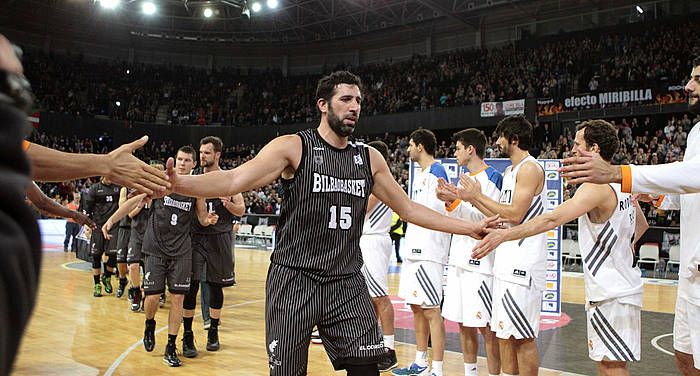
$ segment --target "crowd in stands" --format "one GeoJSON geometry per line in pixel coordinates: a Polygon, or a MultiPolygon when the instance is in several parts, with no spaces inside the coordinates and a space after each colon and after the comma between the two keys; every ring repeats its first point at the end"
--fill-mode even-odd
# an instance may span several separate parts
{"type": "MultiPolygon", "coordinates": [[[[685,114],[675,114],[633,118],[626,118],[611,120],[619,129],[620,148],[613,158],[613,163],[655,164],[672,162],[682,160],[688,134],[693,124],[700,122],[700,116],[692,118],[685,114]]],[[[540,124],[535,122],[534,135],[534,146],[530,153],[541,159],[561,159],[570,156],[576,126],[551,128],[549,123],[540,124]]],[[[52,136],[39,132],[33,132],[31,141],[60,150],[72,152],[103,153],[110,151],[114,146],[110,137],[105,135],[92,139],[82,139],[75,136],[52,136]]],[[[408,191],[408,167],[410,162],[407,150],[409,136],[388,134],[381,137],[373,137],[367,140],[379,139],[388,143],[390,149],[389,166],[396,180],[404,190],[408,191]]],[[[279,214],[282,197],[280,180],[273,184],[244,194],[247,213],[264,214],[279,214]]],[[[224,148],[220,162],[222,169],[230,169],[243,163],[255,156],[261,145],[232,145],[224,148]]],[[[165,161],[169,156],[173,156],[180,145],[175,145],[171,142],[149,142],[143,149],[135,154],[145,161],[165,161]]],[[[60,201],[71,200],[70,193],[76,190],[86,190],[94,180],[86,179],[81,181],[53,184],[41,184],[42,189],[50,196],[60,201]]],[[[661,211],[643,203],[642,207],[650,225],[665,226],[679,226],[679,216],[677,211],[661,211]]],[[[439,138],[436,158],[454,157],[455,145],[448,135],[439,138]]],[[[497,137],[492,129],[484,129],[487,136],[486,158],[498,158],[499,154],[494,145],[497,137]]],[[[564,199],[568,199],[574,193],[575,187],[567,184],[564,191],[564,199]]]]}
{"type": "MultiPolygon", "coordinates": [[[[680,84],[688,74],[692,50],[686,46],[687,30],[694,29],[691,22],[656,22],[630,25],[623,31],[615,29],[579,32],[495,48],[463,50],[431,56],[415,56],[407,60],[351,67],[327,67],[326,71],[347,68],[360,75],[365,85],[363,112],[364,116],[409,111],[423,111],[437,108],[478,104],[484,101],[548,97],[625,88],[655,87],[680,84]]],[[[28,53],[25,59],[25,71],[37,95],[39,108],[46,110],[83,116],[99,116],[138,122],[175,124],[266,125],[311,122],[316,116],[314,92],[319,75],[283,76],[280,71],[244,72],[237,68],[224,68],[211,71],[179,66],[168,66],[108,61],[89,62],[81,55],[49,55],[28,53]]]]}

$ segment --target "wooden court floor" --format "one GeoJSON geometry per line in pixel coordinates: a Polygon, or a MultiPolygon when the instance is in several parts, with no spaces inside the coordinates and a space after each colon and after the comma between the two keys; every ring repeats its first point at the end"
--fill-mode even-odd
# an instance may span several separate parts
{"type": "MultiPolygon", "coordinates": [[[[179,368],[169,368],[162,363],[162,356],[167,338],[166,326],[169,303],[157,313],[157,341],[155,351],[147,353],[140,342],[143,332],[144,314],[130,312],[126,298],[117,299],[114,294],[96,298],[92,296],[92,273],[65,266],[76,261],[74,254],[52,251],[45,251],[38,303],[22,344],[14,371],[15,375],[155,375],[161,374],[182,375],[268,375],[264,336],[264,308],[265,280],[269,259],[269,252],[253,250],[236,249],[236,266],[237,286],[225,290],[225,300],[220,331],[221,351],[208,353],[205,349],[206,336],[200,316],[195,318],[194,330],[199,356],[193,359],[182,358],[184,365],[179,368]]],[[[676,287],[663,285],[645,285],[643,310],[670,313],[674,310],[676,287]]],[[[309,356],[309,375],[335,375],[322,346],[312,345],[309,356]]],[[[563,302],[583,304],[583,279],[564,277],[563,302]]],[[[445,375],[463,375],[461,354],[447,351],[445,359],[445,375]]],[[[410,363],[415,353],[415,346],[408,344],[396,344],[400,364],[410,363]]],[[[391,293],[395,296],[398,286],[398,274],[391,274],[390,279],[391,293]]],[[[563,375],[567,373],[542,369],[540,375],[563,375]]],[[[479,359],[480,372],[484,372],[485,360],[479,359]]],[[[178,350],[182,349],[179,336],[178,350]]]]}

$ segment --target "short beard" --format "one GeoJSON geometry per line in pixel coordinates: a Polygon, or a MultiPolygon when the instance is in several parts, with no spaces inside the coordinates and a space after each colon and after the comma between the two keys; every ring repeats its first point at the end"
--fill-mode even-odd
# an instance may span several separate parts
{"type": "Polygon", "coordinates": [[[342,137],[348,137],[354,133],[354,127],[347,125],[343,124],[343,119],[338,118],[333,111],[331,106],[329,105],[328,113],[327,114],[327,118],[330,128],[338,135],[342,137]]]}
{"type": "Polygon", "coordinates": [[[697,98],[694,104],[690,104],[690,101],[688,104],[688,111],[692,113],[697,115],[700,114],[700,98],[697,98]]]}

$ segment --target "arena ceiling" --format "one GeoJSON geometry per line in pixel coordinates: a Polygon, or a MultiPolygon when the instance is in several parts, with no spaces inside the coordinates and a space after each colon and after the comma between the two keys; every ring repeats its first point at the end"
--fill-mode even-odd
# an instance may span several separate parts
{"type": "Polygon", "coordinates": [[[157,12],[149,16],[143,14],[141,7],[144,0],[123,0],[116,10],[103,9],[98,0],[1,0],[0,25],[10,26],[36,32],[69,34],[74,33],[122,33],[134,38],[212,42],[257,45],[310,43],[336,40],[374,38],[379,34],[391,33],[400,36],[409,30],[412,34],[430,35],[461,30],[477,30],[486,25],[490,27],[524,23],[617,7],[632,6],[638,2],[627,0],[364,0],[278,0],[277,9],[267,9],[265,0],[151,0],[157,7],[157,12]],[[250,11],[256,1],[264,4],[260,12],[250,11]],[[209,19],[202,14],[205,8],[212,8],[213,14],[209,19]]]}

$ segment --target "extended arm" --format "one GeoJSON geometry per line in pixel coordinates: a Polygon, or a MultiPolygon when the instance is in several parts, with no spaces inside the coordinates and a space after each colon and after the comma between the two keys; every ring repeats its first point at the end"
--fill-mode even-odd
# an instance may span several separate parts
{"type": "Polygon", "coordinates": [[[232,214],[241,217],[245,212],[245,202],[241,193],[239,193],[231,197],[221,198],[223,204],[227,211],[228,211],[232,214]]]}
{"type": "Polygon", "coordinates": [[[564,202],[551,212],[543,214],[532,219],[525,223],[508,229],[493,230],[475,247],[472,253],[472,257],[477,258],[482,258],[492,251],[503,242],[520,239],[551,230],[583,215],[595,208],[600,206],[608,196],[606,191],[609,187],[589,184],[583,184],[576,192],[574,197],[564,202]]]}
{"type": "Polygon", "coordinates": [[[480,237],[483,230],[483,223],[478,223],[468,222],[445,216],[433,210],[415,202],[410,199],[394,179],[385,161],[379,152],[370,147],[370,157],[374,179],[374,184],[372,192],[377,198],[386,204],[404,220],[425,228],[443,232],[467,235],[475,237],[480,237]]]}
{"type": "Polygon", "coordinates": [[[129,144],[125,144],[106,155],[91,154],[66,153],[34,144],[30,145],[26,152],[32,164],[33,179],[40,181],[51,181],[55,182],[95,176],[106,176],[117,184],[134,188],[139,191],[151,194],[155,191],[161,191],[170,186],[164,173],[133,156],[132,152],[141,147],[147,142],[149,137],[145,136],[140,139],[129,144]]]}
{"type": "Polygon", "coordinates": [[[138,206],[142,200],[146,199],[146,194],[144,193],[135,196],[129,199],[119,206],[118,210],[114,213],[109,218],[102,227],[103,236],[107,239],[111,239],[111,235],[109,233],[114,225],[114,224],[119,222],[123,218],[138,206]]]}
{"type": "Polygon", "coordinates": [[[95,224],[90,218],[83,214],[69,209],[59,204],[44,194],[36,184],[32,182],[27,188],[25,193],[27,197],[37,209],[46,214],[63,218],[71,218],[81,225],[86,225],[92,228],[95,228],[95,224]]]}
{"type": "Polygon", "coordinates": [[[302,146],[300,137],[295,135],[285,135],[277,138],[264,147],[253,159],[232,170],[210,172],[202,175],[186,176],[177,176],[174,170],[174,160],[170,158],[167,164],[168,175],[173,185],[173,190],[178,193],[192,197],[212,198],[230,196],[269,184],[279,177],[284,171],[293,172],[299,164],[301,157],[301,150],[302,146]]]}

